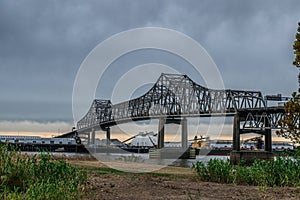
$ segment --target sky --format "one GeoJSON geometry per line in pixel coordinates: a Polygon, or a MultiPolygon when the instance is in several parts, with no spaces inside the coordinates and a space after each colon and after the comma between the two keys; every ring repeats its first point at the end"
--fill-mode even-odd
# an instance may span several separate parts
{"type": "MultiPolygon", "coordinates": [[[[280,93],[284,96],[289,96],[292,92],[297,90],[297,69],[291,65],[294,57],[292,46],[300,17],[300,5],[298,0],[243,0],[225,0],[164,1],[128,0],[89,1],[69,0],[62,1],[48,0],[43,1],[35,0],[18,1],[12,0],[0,0],[0,133],[12,134],[29,133],[50,135],[62,133],[70,130],[74,127],[72,109],[72,97],[73,85],[80,66],[86,57],[98,44],[114,34],[134,28],[145,27],[162,27],[179,31],[193,38],[204,47],[216,64],[221,74],[226,88],[234,89],[257,90],[262,91],[263,95],[280,93]]],[[[174,64],[174,58],[169,55],[164,55],[160,52],[146,52],[137,52],[127,56],[123,61],[115,62],[115,71],[111,71],[107,78],[113,77],[119,70],[123,64],[127,66],[152,62],[159,62],[170,65],[174,64]]],[[[103,98],[107,96],[105,89],[98,88],[96,97],[103,98]]]]}

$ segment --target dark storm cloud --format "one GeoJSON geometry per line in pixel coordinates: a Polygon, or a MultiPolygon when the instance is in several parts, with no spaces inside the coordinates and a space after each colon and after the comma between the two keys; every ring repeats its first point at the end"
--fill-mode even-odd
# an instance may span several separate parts
{"type": "Polygon", "coordinates": [[[288,95],[296,89],[296,69],[291,66],[293,57],[292,48],[292,44],[297,26],[297,21],[300,21],[299,9],[300,5],[295,1],[216,1],[207,1],[195,2],[188,5],[182,3],[181,5],[176,4],[168,7],[163,22],[171,27],[176,24],[177,28],[187,34],[193,37],[205,47],[214,59],[220,70],[223,76],[226,87],[230,88],[262,90],[265,93],[274,93],[279,92],[288,95]]]}
{"type": "MultiPolygon", "coordinates": [[[[25,1],[21,2],[11,1],[1,1],[0,6],[0,40],[1,46],[0,50],[1,84],[0,88],[2,93],[0,101],[4,103],[0,106],[4,109],[13,112],[18,108],[18,112],[15,114],[16,119],[23,119],[28,113],[28,106],[32,107],[26,102],[35,101],[38,107],[47,107],[49,101],[60,101],[64,105],[68,103],[68,114],[67,120],[72,119],[71,108],[71,98],[72,88],[76,73],[81,63],[90,50],[100,42],[111,35],[127,29],[145,25],[148,16],[155,20],[155,15],[151,16],[149,12],[159,11],[159,7],[152,6],[153,10],[143,11],[145,17],[136,17],[140,9],[144,7],[149,7],[148,2],[131,4],[121,1],[111,3],[110,1],[105,2],[91,1],[87,3],[83,3],[74,1],[25,1]]],[[[1,119],[6,119],[6,115],[14,115],[13,113],[5,113],[1,112],[1,119]]],[[[46,119],[48,114],[44,110],[40,110],[39,116],[45,115],[46,119]]],[[[39,112],[34,106],[31,111],[39,112]]],[[[58,115],[60,115],[61,109],[56,109],[58,115]]]]}
{"type": "Polygon", "coordinates": [[[226,87],[236,89],[250,89],[261,90],[265,93],[281,93],[288,95],[297,88],[296,70],[292,66],[293,53],[291,48],[296,30],[297,23],[300,19],[298,0],[248,1],[231,0],[225,1],[214,0],[198,1],[75,1],[8,1],[0,1],[0,71],[0,120],[22,119],[39,120],[55,120],[59,119],[71,121],[72,117],[71,107],[73,82],[80,64],[90,51],[100,42],[112,35],[122,31],[137,27],[152,26],[158,26],[175,29],[192,37],[205,47],[215,61],[221,72],[226,87]]]}

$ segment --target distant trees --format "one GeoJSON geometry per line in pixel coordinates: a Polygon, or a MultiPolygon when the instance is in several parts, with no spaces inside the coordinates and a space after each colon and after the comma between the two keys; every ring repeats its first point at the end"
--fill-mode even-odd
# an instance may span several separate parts
{"type": "Polygon", "coordinates": [[[294,65],[299,68],[300,66],[300,21],[298,24],[298,30],[296,34],[296,40],[294,41],[293,50],[294,48],[295,59],[293,63],[293,65],[294,65]]]}
{"type": "MultiPolygon", "coordinates": [[[[282,120],[279,122],[281,126],[286,128],[279,130],[281,131],[276,131],[277,135],[290,139],[295,143],[296,143],[300,144],[300,120],[299,122],[300,116],[300,72],[298,75],[298,81],[299,85],[298,89],[298,93],[294,92],[292,95],[292,99],[288,102],[286,103],[284,107],[285,107],[286,119],[282,120]]],[[[300,69],[300,22],[299,22],[295,40],[293,46],[295,57],[294,62],[293,60],[293,65],[300,69]]]]}
{"type": "MultiPolygon", "coordinates": [[[[294,62],[293,60],[293,65],[295,65],[299,70],[300,66],[300,21],[298,24],[298,28],[295,38],[296,36],[296,40],[294,42],[293,46],[295,57],[294,62]]],[[[298,80],[299,86],[298,91],[300,94],[300,72],[298,75],[298,80]]]]}
{"type": "Polygon", "coordinates": [[[286,118],[285,119],[280,121],[279,124],[282,126],[280,127],[285,127],[283,130],[283,128],[279,131],[275,132],[277,133],[277,135],[287,138],[285,139],[290,139],[295,143],[300,143],[300,129],[299,125],[300,113],[300,105],[298,100],[299,96],[299,94],[293,93],[293,97],[290,101],[286,103],[284,107],[285,107],[286,118]]]}

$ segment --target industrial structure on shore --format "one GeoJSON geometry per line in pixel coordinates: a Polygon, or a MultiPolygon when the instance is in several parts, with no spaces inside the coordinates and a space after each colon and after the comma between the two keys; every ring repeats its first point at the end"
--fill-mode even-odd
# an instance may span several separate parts
{"type": "MultiPolygon", "coordinates": [[[[45,138],[37,136],[12,136],[0,135],[0,142],[6,144],[10,145],[23,151],[37,151],[70,152],[87,153],[89,148],[97,151],[98,148],[100,152],[106,149],[107,140],[95,138],[95,144],[87,144],[87,141],[81,141],[80,137],[62,138],[61,137],[45,138]]],[[[115,149],[115,152],[124,153],[128,152],[141,153],[149,153],[149,149],[157,149],[157,135],[153,132],[141,132],[136,135],[126,140],[122,141],[115,139],[110,139],[110,150],[115,149]],[[125,150],[122,152],[117,149],[125,150]]],[[[208,137],[202,136],[199,137],[195,136],[194,139],[188,141],[188,148],[196,150],[196,155],[200,154],[219,155],[229,155],[232,149],[232,140],[212,140],[208,137]]],[[[264,148],[261,137],[254,137],[242,141],[240,148],[244,150],[251,150],[262,151],[264,148]]],[[[293,151],[294,147],[291,143],[280,141],[282,142],[273,142],[272,147],[273,152],[279,152],[287,150],[293,151]]],[[[165,148],[181,148],[181,142],[165,142],[165,148]]]]}

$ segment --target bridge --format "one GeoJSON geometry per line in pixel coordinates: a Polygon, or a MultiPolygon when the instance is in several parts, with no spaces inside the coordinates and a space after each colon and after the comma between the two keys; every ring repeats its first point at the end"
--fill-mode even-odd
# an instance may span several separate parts
{"type": "Polygon", "coordinates": [[[273,107],[267,107],[264,99],[260,91],[255,91],[210,89],[202,86],[190,79],[187,75],[175,74],[164,74],[163,72],[151,89],[143,95],[134,99],[116,104],[112,104],[110,100],[103,100],[95,99],[86,115],[77,123],[77,132],[82,135],[87,135],[88,143],[95,144],[95,130],[101,130],[106,131],[107,142],[109,146],[110,134],[110,127],[119,124],[142,120],[155,119],[159,119],[158,128],[158,148],[164,148],[164,125],[170,123],[182,124],[181,137],[182,148],[187,148],[187,117],[207,117],[230,116],[234,117],[233,128],[233,151],[240,151],[240,135],[248,133],[257,133],[265,136],[265,151],[272,152],[272,143],[271,130],[280,128],[279,120],[284,118],[285,112],[283,106],[273,107]]]}

